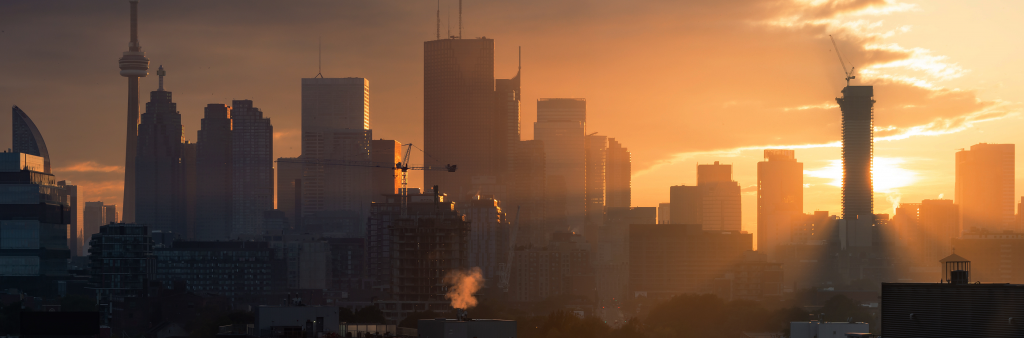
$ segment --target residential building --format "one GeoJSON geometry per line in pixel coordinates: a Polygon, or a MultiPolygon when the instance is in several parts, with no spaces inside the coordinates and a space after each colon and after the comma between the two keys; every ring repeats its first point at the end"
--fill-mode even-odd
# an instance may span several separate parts
{"type": "Polygon", "coordinates": [[[274,208],[273,128],[269,118],[264,118],[262,110],[253,106],[252,100],[233,100],[231,112],[231,177],[232,181],[230,238],[261,236],[266,233],[263,221],[264,212],[274,208]]]}
{"type": "Polygon", "coordinates": [[[171,100],[172,93],[163,89],[163,78],[165,73],[161,67],[158,73],[161,82],[158,90],[151,92],[150,101],[146,105],[146,112],[142,114],[139,126],[135,171],[135,222],[148,226],[150,230],[176,234],[180,236],[186,233],[185,178],[181,159],[182,151],[182,131],[181,116],[176,110],[176,104],[171,100]]]}
{"type": "Polygon", "coordinates": [[[753,235],[737,231],[713,231],[703,230],[700,225],[674,224],[632,224],[629,231],[629,277],[629,286],[632,295],[645,295],[649,298],[662,299],[685,293],[714,293],[715,279],[722,277],[742,261],[743,253],[753,248],[753,235]]]}
{"type": "Polygon", "coordinates": [[[549,205],[555,214],[548,220],[555,223],[554,229],[583,233],[586,214],[586,154],[585,149],[586,99],[573,99],[557,98],[555,99],[540,99],[537,103],[538,119],[534,126],[535,139],[544,142],[545,159],[545,168],[547,176],[547,190],[552,201],[549,205]]]}
{"type": "Polygon", "coordinates": [[[599,303],[615,304],[614,300],[622,300],[627,296],[629,279],[629,228],[631,224],[655,224],[657,220],[657,208],[651,207],[606,207],[604,224],[600,229],[600,242],[595,246],[590,247],[594,259],[593,264],[595,271],[598,299],[599,303]]]}
{"type": "Polygon", "coordinates": [[[843,96],[836,100],[842,112],[842,155],[843,167],[842,212],[841,218],[845,223],[846,234],[843,238],[843,248],[852,247],[872,247],[871,229],[874,225],[873,220],[873,187],[872,174],[873,152],[873,86],[847,86],[842,90],[843,96]]]}
{"type": "Polygon", "coordinates": [[[302,153],[299,160],[303,165],[302,185],[300,223],[309,233],[320,234],[331,237],[364,237],[365,225],[372,197],[372,176],[370,167],[347,165],[353,163],[364,164],[371,163],[371,138],[369,107],[369,80],[362,78],[303,78],[302,83],[302,153]]]}
{"type": "Polygon", "coordinates": [[[285,261],[269,243],[261,241],[175,241],[172,247],[160,248],[152,251],[155,258],[155,279],[166,289],[182,288],[193,293],[215,294],[229,298],[232,303],[247,304],[265,304],[278,302],[278,296],[285,290],[285,261]]]}
{"type": "Polygon", "coordinates": [[[777,258],[775,252],[778,246],[792,242],[792,228],[803,219],[803,164],[795,159],[794,150],[768,149],[764,151],[765,161],[758,162],[757,225],[757,247],[759,252],[766,253],[769,261],[775,262],[777,258]]]}
{"type": "Polygon", "coordinates": [[[368,287],[364,287],[364,281],[367,280],[367,242],[365,238],[327,238],[326,240],[330,248],[331,260],[331,282],[329,288],[333,290],[357,290],[368,289],[368,287]]]}
{"type": "Polygon", "coordinates": [[[955,203],[960,207],[960,227],[964,232],[986,230],[990,232],[1019,231],[1014,223],[1015,149],[1014,144],[992,144],[982,143],[974,145],[968,150],[962,150],[956,153],[955,203]]]}
{"type": "Polygon", "coordinates": [[[104,310],[108,318],[111,313],[122,311],[127,301],[133,298],[145,297],[148,293],[154,270],[153,243],[149,228],[144,225],[117,223],[110,223],[99,227],[99,233],[92,235],[89,248],[90,268],[90,287],[96,291],[97,307],[104,310]]]}
{"type": "Polygon", "coordinates": [[[605,172],[605,207],[631,207],[631,155],[627,148],[623,147],[621,143],[614,138],[608,138],[608,145],[606,157],[605,172]]]}
{"type": "Polygon", "coordinates": [[[204,241],[225,240],[230,239],[232,220],[232,191],[233,187],[232,172],[232,122],[230,118],[231,107],[221,104],[208,104],[204,109],[204,117],[201,121],[201,128],[198,132],[198,140],[196,154],[196,222],[195,239],[204,241]]]}

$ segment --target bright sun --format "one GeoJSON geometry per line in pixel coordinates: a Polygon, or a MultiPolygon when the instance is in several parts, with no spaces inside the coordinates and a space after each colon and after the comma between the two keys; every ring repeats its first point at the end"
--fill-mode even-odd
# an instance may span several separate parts
{"type": "MultiPolygon", "coordinates": [[[[902,158],[875,157],[872,170],[874,192],[885,193],[890,193],[895,189],[911,185],[917,181],[917,173],[900,166],[906,161],[902,158]]],[[[806,176],[830,179],[829,184],[838,187],[842,187],[842,164],[841,160],[831,160],[827,166],[812,170],[805,170],[806,176]]]]}

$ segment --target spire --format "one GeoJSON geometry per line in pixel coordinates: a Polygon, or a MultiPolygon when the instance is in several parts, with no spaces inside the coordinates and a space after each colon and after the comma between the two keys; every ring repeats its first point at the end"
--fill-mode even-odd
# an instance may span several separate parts
{"type": "Polygon", "coordinates": [[[462,0],[459,0],[459,19],[458,17],[459,25],[459,37],[461,40],[462,36],[462,0]]]}
{"type": "Polygon", "coordinates": [[[141,50],[141,46],[138,40],[137,27],[137,10],[138,0],[129,0],[130,4],[130,38],[129,51],[137,52],[141,50]]]}
{"type": "Polygon", "coordinates": [[[437,40],[440,40],[440,15],[439,4],[439,0],[437,2],[437,33],[436,31],[437,40]]]}
{"type": "Polygon", "coordinates": [[[159,77],[159,86],[158,91],[163,91],[163,79],[166,73],[163,68],[161,64],[158,69],[157,74],[159,77]]]}

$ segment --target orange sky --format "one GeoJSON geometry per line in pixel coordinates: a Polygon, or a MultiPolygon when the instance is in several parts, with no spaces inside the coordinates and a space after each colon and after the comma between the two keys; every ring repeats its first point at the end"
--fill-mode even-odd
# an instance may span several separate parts
{"type": "MultiPolygon", "coordinates": [[[[495,38],[495,75],[502,79],[515,75],[517,46],[523,46],[523,139],[531,139],[538,97],[582,97],[588,100],[588,131],[617,138],[633,153],[633,205],[652,206],[668,200],[668,185],[695,184],[695,164],[717,161],[734,164],[734,177],[744,189],[756,185],[756,165],[765,147],[793,148],[807,170],[804,211],[839,211],[839,111],[834,101],[845,81],[827,34],[835,35],[845,58],[858,68],[853,84],[876,86],[876,213],[891,213],[894,201],[915,202],[926,198],[953,197],[953,152],[977,143],[1016,143],[1021,127],[1022,64],[1018,62],[1024,25],[1014,14],[1024,11],[1024,4],[1010,1],[709,1],[464,1],[464,36],[495,38]]],[[[328,77],[364,76],[370,80],[371,122],[375,137],[422,143],[422,41],[435,37],[435,1],[302,2],[254,1],[141,1],[140,6],[140,40],[153,69],[162,64],[167,71],[166,85],[183,116],[185,138],[194,141],[204,105],[249,98],[273,121],[276,157],[298,155],[300,78],[316,75],[318,36],[323,40],[323,73],[328,77]]],[[[85,201],[101,200],[120,205],[126,80],[118,76],[117,59],[127,46],[127,2],[13,2],[0,4],[0,106],[20,105],[40,128],[49,146],[55,174],[81,185],[85,201]]],[[[743,198],[743,229],[756,230],[756,199],[748,188],[743,198]]],[[[442,21],[450,10],[457,28],[457,0],[441,2],[442,21]]],[[[157,86],[155,74],[142,80],[143,97],[157,86]]],[[[0,125],[0,141],[10,142],[9,126],[0,125]]]]}

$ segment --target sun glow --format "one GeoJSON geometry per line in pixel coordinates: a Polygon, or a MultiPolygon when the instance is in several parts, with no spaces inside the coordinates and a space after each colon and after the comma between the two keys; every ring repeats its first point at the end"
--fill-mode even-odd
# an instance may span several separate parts
{"type": "MultiPolygon", "coordinates": [[[[875,157],[872,168],[873,188],[873,192],[885,193],[889,193],[894,191],[899,188],[909,186],[918,180],[918,172],[902,167],[906,160],[901,158],[875,157]]],[[[841,160],[830,160],[828,165],[817,169],[805,170],[805,175],[812,177],[830,179],[828,184],[838,187],[842,187],[843,172],[841,160]]]]}

